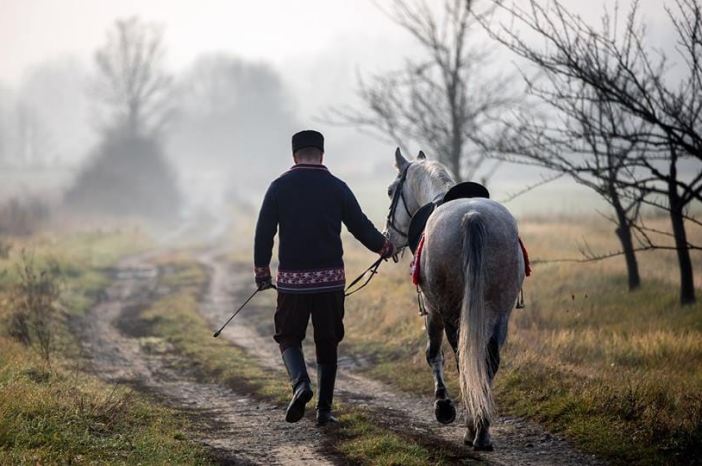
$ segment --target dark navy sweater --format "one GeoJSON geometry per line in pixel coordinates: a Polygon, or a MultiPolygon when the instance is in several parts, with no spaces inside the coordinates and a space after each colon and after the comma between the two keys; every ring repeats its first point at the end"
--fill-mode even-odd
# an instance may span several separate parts
{"type": "Polygon", "coordinates": [[[297,164],[271,184],[264,198],[256,227],[254,251],[254,262],[257,270],[267,268],[270,264],[274,239],[277,229],[279,238],[277,286],[280,292],[299,293],[331,291],[344,288],[345,283],[342,242],[340,236],[342,223],[365,246],[372,251],[381,252],[386,240],[363,213],[354,195],[345,183],[331,174],[324,165],[297,164]]]}

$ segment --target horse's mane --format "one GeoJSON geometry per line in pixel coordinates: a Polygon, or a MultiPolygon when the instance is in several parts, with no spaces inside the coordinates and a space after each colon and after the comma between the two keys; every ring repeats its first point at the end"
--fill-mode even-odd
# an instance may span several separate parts
{"type": "Polygon", "coordinates": [[[437,161],[431,160],[417,160],[412,163],[413,168],[409,183],[417,199],[425,199],[417,202],[423,202],[439,193],[445,192],[456,183],[449,171],[444,165],[437,161]]]}
{"type": "Polygon", "coordinates": [[[445,165],[435,160],[425,160],[417,163],[422,167],[423,171],[429,178],[433,184],[454,185],[455,181],[453,177],[445,165]]]}

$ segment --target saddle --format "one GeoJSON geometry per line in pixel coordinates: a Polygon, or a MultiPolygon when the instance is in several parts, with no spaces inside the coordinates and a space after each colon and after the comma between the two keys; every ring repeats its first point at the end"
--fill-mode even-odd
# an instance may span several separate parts
{"type": "Polygon", "coordinates": [[[490,198],[490,194],[486,187],[478,183],[472,182],[462,182],[455,185],[440,198],[421,207],[412,217],[409,228],[408,235],[408,245],[413,254],[415,254],[429,218],[436,208],[443,204],[457,199],[472,198],[490,198]]]}

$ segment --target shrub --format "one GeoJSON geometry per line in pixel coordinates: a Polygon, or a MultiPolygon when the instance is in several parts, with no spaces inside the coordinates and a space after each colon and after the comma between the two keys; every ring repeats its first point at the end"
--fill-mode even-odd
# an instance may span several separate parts
{"type": "Polygon", "coordinates": [[[10,300],[12,309],[9,317],[8,330],[10,335],[19,341],[35,349],[45,362],[50,365],[51,357],[54,347],[54,328],[57,324],[60,311],[58,303],[61,293],[61,271],[57,264],[51,260],[44,266],[38,266],[32,255],[23,250],[17,265],[17,281],[13,287],[10,300]]]}

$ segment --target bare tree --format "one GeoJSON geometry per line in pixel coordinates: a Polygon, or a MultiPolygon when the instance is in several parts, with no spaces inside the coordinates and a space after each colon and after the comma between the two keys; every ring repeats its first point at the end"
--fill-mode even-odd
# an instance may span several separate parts
{"type": "MultiPolygon", "coordinates": [[[[508,130],[493,145],[493,156],[500,160],[541,167],[570,176],[573,180],[595,191],[614,209],[614,216],[606,216],[616,227],[615,232],[621,245],[627,268],[629,290],[639,289],[641,282],[633,234],[636,230],[640,209],[647,193],[644,187],[633,183],[629,186],[623,186],[622,180],[633,180],[633,160],[645,149],[629,141],[621,141],[610,135],[633,122],[629,116],[574,79],[558,75],[547,75],[547,82],[541,85],[528,80],[530,94],[538,99],[538,103],[546,104],[548,113],[540,117],[533,114],[518,114],[513,121],[504,121],[508,130]]],[[[584,255],[591,260],[600,257],[588,250],[583,250],[584,255]]],[[[640,243],[639,247],[649,246],[640,243]]]]}
{"type": "Polygon", "coordinates": [[[75,178],[73,186],[67,190],[65,197],[66,205],[82,214],[95,215],[137,216],[170,224],[178,219],[182,199],[175,172],[166,156],[159,133],[173,109],[171,95],[171,77],[164,71],[162,37],[161,30],[152,24],[142,22],[135,17],[124,20],[118,20],[108,34],[106,43],[96,51],[95,57],[99,72],[96,89],[97,95],[111,112],[112,120],[102,133],[100,143],[75,178]]]}
{"type": "Polygon", "coordinates": [[[489,49],[482,44],[471,44],[471,33],[477,25],[476,18],[490,14],[491,10],[480,13],[473,12],[473,0],[443,0],[440,14],[435,13],[425,0],[395,0],[388,16],[413,36],[427,56],[421,60],[407,60],[403,69],[375,76],[368,82],[360,79],[359,95],[365,108],[341,108],[333,111],[330,119],[335,122],[357,126],[396,143],[400,141],[413,141],[432,152],[449,167],[457,179],[475,178],[481,170],[483,181],[491,176],[497,166],[486,168],[486,154],[481,148],[484,135],[493,129],[494,117],[516,99],[504,90],[512,77],[495,74],[488,76],[482,72],[491,62],[489,49]]]}
{"type": "Polygon", "coordinates": [[[670,216],[680,272],[681,304],[695,303],[693,272],[685,221],[690,203],[702,199],[702,70],[700,63],[702,16],[699,0],[675,0],[676,10],[667,9],[668,15],[676,28],[679,42],[678,51],[687,72],[677,81],[668,72],[667,57],[660,55],[644,44],[645,28],[638,17],[638,2],[634,2],[620,31],[616,11],[612,21],[605,15],[606,27],[599,30],[568,10],[557,0],[550,1],[545,6],[534,0],[529,0],[529,7],[507,6],[496,0],[496,5],[510,13],[513,22],[494,29],[485,23],[494,37],[517,54],[533,63],[550,75],[570,78],[589,88],[600,99],[639,121],[641,125],[612,128],[610,138],[645,147],[632,162],[638,169],[635,179],[619,181],[624,187],[640,188],[665,196],[665,203],[657,201],[643,201],[665,208],[670,216]],[[515,29],[515,24],[525,26],[546,41],[543,49],[526,42],[515,29]],[[692,164],[694,172],[690,177],[683,176],[680,169],[682,161],[692,164]]]}
{"type": "Polygon", "coordinates": [[[94,54],[99,73],[97,88],[98,95],[111,110],[115,119],[115,126],[125,129],[133,134],[156,131],[160,129],[167,118],[171,109],[171,90],[172,78],[164,69],[164,51],[161,29],[153,24],[143,22],[135,17],[116,21],[112,30],[108,33],[106,43],[94,54]]]}

